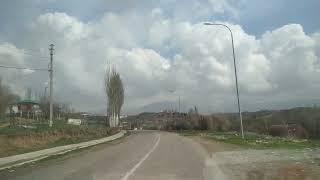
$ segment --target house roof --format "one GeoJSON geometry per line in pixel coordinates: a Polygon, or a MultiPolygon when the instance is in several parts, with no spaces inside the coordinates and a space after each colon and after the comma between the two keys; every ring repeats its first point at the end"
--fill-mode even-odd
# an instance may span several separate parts
{"type": "Polygon", "coordinates": [[[38,104],[40,104],[38,102],[31,100],[22,100],[15,103],[16,104],[35,104],[33,105],[38,104]]]}

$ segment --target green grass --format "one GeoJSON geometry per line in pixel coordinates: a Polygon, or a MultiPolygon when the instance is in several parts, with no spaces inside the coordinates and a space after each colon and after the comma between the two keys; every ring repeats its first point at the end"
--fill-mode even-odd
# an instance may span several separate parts
{"type": "Polygon", "coordinates": [[[214,140],[223,142],[237,145],[248,148],[259,149],[267,149],[271,148],[280,149],[293,149],[314,148],[320,148],[320,141],[318,140],[302,139],[286,138],[280,137],[276,137],[261,135],[251,133],[245,135],[245,139],[242,139],[240,135],[233,132],[221,132],[199,131],[186,131],[184,132],[180,132],[181,135],[188,136],[202,136],[208,139],[212,139],[214,140]]]}

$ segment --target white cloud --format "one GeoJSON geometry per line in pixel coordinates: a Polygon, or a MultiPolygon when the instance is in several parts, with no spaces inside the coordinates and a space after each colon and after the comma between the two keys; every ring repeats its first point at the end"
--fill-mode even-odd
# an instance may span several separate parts
{"type": "Polygon", "coordinates": [[[4,43],[0,44],[0,57],[1,57],[0,61],[2,64],[7,63],[13,63],[15,65],[21,65],[23,62],[24,55],[23,53],[24,51],[20,49],[17,48],[17,47],[10,43],[4,43]]]}
{"type": "Polygon", "coordinates": [[[269,77],[272,82],[281,90],[289,90],[293,88],[296,89],[300,89],[310,85],[310,81],[318,81],[316,77],[320,74],[317,72],[319,68],[315,65],[318,58],[316,50],[315,52],[315,47],[318,42],[310,36],[305,34],[301,25],[293,24],[284,26],[274,31],[265,33],[262,37],[261,43],[261,47],[262,51],[269,60],[270,62],[270,68],[272,69],[272,73],[269,77]]]}
{"type": "Polygon", "coordinates": [[[76,18],[69,16],[65,13],[48,13],[39,16],[34,26],[37,28],[41,25],[41,28],[49,30],[54,30],[54,34],[55,33],[62,35],[67,39],[65,40],[70,40],[72,41],[81,39],[87,36],[89,29],[81,22],[76,19],[76,18]]]}
{"type": "Polygon", "coordinates": [[[227,0],[209,0],[209,2],[211,6],[212,10],[214,13],[225,14],[232,14],[230,15],[237,18],[239,15],[238,9],[235,6],[235,4],[242,3],[244,3],[238,0],[237,1],[227,0]]]}
{"type": "MultiPolygon", "coordinates": [[[[167,92],[171,89],[175,89],[181,95],[183,102],[186,106],[197,105],[205,112],[209,107],[216,111],[233,110],[234,104],[234,76],[232,52],[229,32],[222,27],[206,26],[181,19],[167,17],[161,8],[150,10],[148,14],[136,12],[114,13],[108,12],[101,19],[91,22],[84,22],[65,13],[49,13],[41,15],[34,21],[29,34],[23,39],[32,42],[34,47],[47,46],[48,42],[54,42],[56,46],[55,57],[55,95],[58,99],[72,101],[75,106],[83,109],[100,110],[105,101],[103,86],[104,71],[107,60],[114,64],[120,72],[126,87],[126,96],[125,111],[131,112],[149,104],[175,100],[175,96],[167,92]]],[[[245,32],[240,25],[236,25],[229,22],[222,22],[230,26],[234,34],[241,98],[245,109],[272,107],[274,102],[285,102],[289,105],[297,101],[297,93],[308,92],[305,98],[310,100],[312,96],[317,96],[317,90],[314,84],[319,82],[319,56],[320,52],[319,33],[309,35],[304,32],[301,25],[289,24],[269,32],[264,33],[260,39],[245,32]]],[[[230,5],[230,1],[218,1],[222,3],[217,5],[217,1],[210,1],[214,9],[208,12],[221,13],[232,12],[236,15],[236,10],[230,5]]],[[[41,77],[43,83],[48,79],[41,77]]]]}
{"type": "MultiPolygon", "coordinates": [[[[23,62],[26,57],[24,53],[24,50],[20,49],[17,48],[17,47],[10,43],[4,43],[0,44],[0,64],[6,66],[20,67],[24,67],[27,65],[23,62]]],[[[2,79],[3,83],[7,84],[13,91],[15,93],[19,95],[23,95],[24,93],[23,87],[16,83],[16,80],[21,78],[23,75],[27,75],[32,71],[26,72],[26,70],[20,70],[12,69],[0,68],[0,78],[2,79]]]]}

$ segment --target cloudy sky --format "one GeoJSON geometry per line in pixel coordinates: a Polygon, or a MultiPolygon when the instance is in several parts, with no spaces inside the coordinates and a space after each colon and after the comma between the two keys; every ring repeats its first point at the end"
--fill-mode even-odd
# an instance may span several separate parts
{"type": "MultiPolygon", "coordinates": [[[[125,86],[125,98],[124,113],[134,113],[144,111],[156,111],[171,107],[176,108],[179,94],[183,111],[196,104],[202,112],[217,112],[236,111],[235,86],[230,35],[224,27],[204,26],[203,22],[209,21],[228,25],[233,30],[234,36],[239,78],[241,104],[244,110],[275,109],[320,104],[320,20],[318,22],[320,2],[316,0],[302,1],[280,0],[201,0],[197,1],[187,0],[98,0],[84,1],[68,0],[0,0],[0,65],[40,68],[46,68],[48,64],[49,44],[55,44],[54,63],[54,96],[56,101],[70,103],[79,111],[104,112],[106,108],[106,100],[103,86],[104,72],[108,61],[115,66],[121,75],[125,86]]],[[[0,69],[0,75],[5,83],[14,91],[23,97],[26,87],[32,87],[35,92],[43,93],[49,73],[27,70],[0,69]]]]}

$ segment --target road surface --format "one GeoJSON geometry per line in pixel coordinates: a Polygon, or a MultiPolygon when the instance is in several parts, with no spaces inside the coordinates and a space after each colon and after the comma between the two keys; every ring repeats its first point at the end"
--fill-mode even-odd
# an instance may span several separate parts
{"type": "Polygon", "coordinates": [[[210,174],[205,162],[208,155],[200,145],[188,138],[183,137],[173,133],[161,132],[153,131],[155,132],[141,132],[133,134],[111,145],[107,144],[102,145],[79,152],[74,153],[62,157],[56,158],[24,167],[0,172],[0,179],[28,180],[41,179],[51,180],[54,179],[77,180],[140,180],[147,180],[151,179],[160,180],[173,180],[210,179],[214,178],[210,174]]]}

